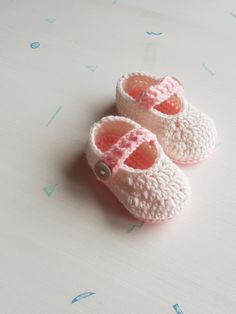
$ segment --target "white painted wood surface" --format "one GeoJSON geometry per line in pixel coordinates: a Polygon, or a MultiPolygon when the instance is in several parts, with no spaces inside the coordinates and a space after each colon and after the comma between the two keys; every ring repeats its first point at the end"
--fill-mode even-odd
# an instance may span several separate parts
{"type": "Polygon", "coordinates": [[[203,1],[109,0],[94,1],[50,0],[0,0],[0,77],[1,101],[0,130],[1,142],[0,165],[1,180],[0,217],[0,314],[7,314],[175,314],[173,305],[177,303],[184,314],[236,314],[236,254],[235,157],[236,5],[235,1],[207,0],[203,1]],[[187,97],[196,105],[215,119],[219,133],[219,143],[213,155],[205,162],[196,166],[184,168],[192,186],[193,196],[189,206],[182,215],[168,223],[140,226],[102,185],[96,182],[83,157],[84,148],[89,130],[93,122],[114,109],[114,93],[116,81],[121,74],[139,70],[161,75],[170,74],[180,79],[184,84],[187,97]],[[84,292],[96,293],[72,304],[72,299],[84,292]],[[33,49],[30,45],[34,42],[40,42],[40,47],[33,49]],[[163,33],[150,35],[145,32],[163,33]]]}

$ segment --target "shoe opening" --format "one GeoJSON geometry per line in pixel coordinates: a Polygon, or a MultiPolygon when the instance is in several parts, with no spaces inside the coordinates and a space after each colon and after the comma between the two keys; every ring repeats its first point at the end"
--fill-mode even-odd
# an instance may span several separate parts
{"type": "MultiPolygon", "coordinates": [[[[158,80],[144,75],[139,74],[141,75],[133,75],[128,77],[128,79],[124,80],[123,85],[124,91],[130,96],[136,100],[138,100],[139,97],[141,93],[151,86],[153,86],[158,85],[161,81],[162,79],[158,80]]],[[[154,109],[158,110],[158,111],[168,115],[173,115],[178,113],[183,110],[182,109],[182,102],[180,98],[175,94],[160,104],[154,107],[154,109]]]]}
{"type": "MultiPolygon", "coordinates": [[[[96,134],[95,141],[96,146],[103,152],[107,151],[107,150],[119,140],[119,138],[128,132],[134,127],[127,122],[123,121],[107,121],[102,124],[98,130],[96,134]]],[[[143,170],[148,168],[152,166],[157,158],[158,154],[156,146],[153,142],[146,142],[142,144],[126,159],[125,164],[131,168],[143,170]]]]}

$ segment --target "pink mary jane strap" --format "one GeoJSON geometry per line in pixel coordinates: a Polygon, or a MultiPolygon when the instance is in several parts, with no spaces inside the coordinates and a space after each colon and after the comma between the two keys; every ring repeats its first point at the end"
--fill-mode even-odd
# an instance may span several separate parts
{"type": "Polygon", "coordinates": [[[144,91],[141,92],[137,100],[142,105],[147,109],[149,110],[165,101],[175,94],[178,94],[183,92],[183,88],[181,84],[175,79],[169,76],[166,76],[159,84],[151,86],[144,91]]]}
{"type": "Polygon", "coordinates": [[[115,144],[111,146],[111,148],[104,153],[101,159],[95,166],[95,172],[99,178],[104,180],[109,178],[113,174],[117,172],[119,168],[123,165],[125,161],[139,146],[145,142],[150,142],[155,140],[155,135],[146,129],[141,127],[139,128],[135,128],[131,130],[119,138],[119,139],[115,144]]]}

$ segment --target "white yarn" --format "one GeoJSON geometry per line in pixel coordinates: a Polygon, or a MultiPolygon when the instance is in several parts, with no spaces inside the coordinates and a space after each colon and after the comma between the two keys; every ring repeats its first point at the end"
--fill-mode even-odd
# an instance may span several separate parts
{"type": "MultiPolygon", "coordinates": [[[[170,219],[181,211],[190,197],[190,188],[187,179],[184,174],[164,153],[156,138],[154,142],[158,153],[157,157],[152,167],[144,170],[134,169],[124,164],[117,173],[111,176],[108,180],[103,182],[114,194],[132,215],[143,221],[153,221],[170,219]]],[[[95,164],[100,160],[102,153],[96,145],[94,140],[99,129],[104,123],[114,121],[124,121],[135,127],[139,126],[136,122],[124,117],[110,116],[104,118],[99,122],[94,124],[90,132],[87,150],[87,157],[90,167],[94,170],[95,164]]]]}
{"type": "Polygon", "coordinates": [[[157,135],[159,141],[167,155],[173,160],[178,163],[193,163],[204,159],[211,153],[215,146],[217,138],[217,132],[213,120],[207,115],[199,110],[188,102],[182,95],[178,95],[182,100],[182,109],[179,113],[172,115],[165,114],[155,109],[147,110],[141,106],[138,102],[124,91],[123,84],[125,80],[132,76],[148,77],[156,80],[160,80],[156,77],[143,73],[136,72],[121,77],[118,81],[116,89],[116,98],[117,108],[120,115],[128,117],[137,122],[157,135]]]}

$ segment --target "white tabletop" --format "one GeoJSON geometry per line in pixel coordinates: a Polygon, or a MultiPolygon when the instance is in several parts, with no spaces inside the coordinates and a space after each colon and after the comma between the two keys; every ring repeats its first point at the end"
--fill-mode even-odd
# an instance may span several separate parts
{"type": "Polygon", "coordinates": [[[155,314],[236,314],[236,261],[235,150],[236,10],[236,1],[206,0],[161,0],[82,0],[0,0],[0,77],[1,99],[0,131],[1,137],[0,170],[1,175],[0,222],[0,314],[155,314]],[[214,118],[219,134],[219,141],[214,153],[208,160],[196,166],[182,168],[189,178],[193,193],[190,204],[180,216],[167,223],[144,225],[132,218],[117,200],[93,175],[84,157],[84,149],[92,123],[110,112],[114,113],[115,85],[120,75],[134,71],[144,71],[161,76],[168,74],[176,77],[184,84],[186,97],[196,106],[214,118]]]}

